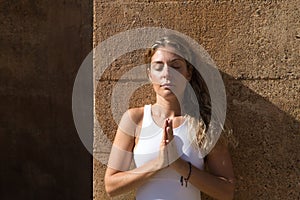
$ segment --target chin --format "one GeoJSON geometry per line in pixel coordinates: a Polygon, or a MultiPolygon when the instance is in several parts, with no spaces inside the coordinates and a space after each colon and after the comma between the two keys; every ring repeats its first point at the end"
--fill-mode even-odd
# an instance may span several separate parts
{"type": "Polygon", "coordinates": [[[168,100],[177,99],[176,95],[170,90],[166,91],[164,91],[157,94],[162,97],[163,97],[163,98],[168,100]]]}

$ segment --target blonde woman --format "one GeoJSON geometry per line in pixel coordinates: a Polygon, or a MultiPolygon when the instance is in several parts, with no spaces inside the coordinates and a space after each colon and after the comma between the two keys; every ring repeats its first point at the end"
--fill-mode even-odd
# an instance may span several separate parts
{"type": "Polygon", "coordinates": [[[226,142],[220,139],[208,154],[203,153],[206,147],[214,138],[208,134],[207,129],[211,116],[211,106],[209,94],[201,75],[187,60],[191,55],[188,45],[180,36],[172,35],[163,38],[155,42],[153,46],[146,52],[146,62],[150,64],[147,68],[147,73],[156,94],[156,102],[152,105],[147,105],[143,107],[130,109],[123,115],[115,137],[105,177],[105,186],[107,194],[112,197],[136,189],[136,200],[166,199],[173,200],[200,200],[202,192],[216,199],[233,199],[235,181],[231,159],[226,142]],[[132,159],[136,168],[130,168],[132,159]],[[192,93],[195,93],[194,99],[192,93]]]}

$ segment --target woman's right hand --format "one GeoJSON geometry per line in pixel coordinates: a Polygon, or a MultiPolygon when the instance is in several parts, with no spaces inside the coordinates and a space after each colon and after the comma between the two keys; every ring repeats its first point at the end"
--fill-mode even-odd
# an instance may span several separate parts
{"type": "Polygon", "coordinates": [[[179,157],[174,139],[173,131],[173,127],[172,123],[173,123],[172,119],[166,119],[164,123],[164,127],[163,131],[162,138],[160,146],[160,152],[158,160],[159,164],[159,167],[162,168],[168,167],[169,165],[179,157]]]}

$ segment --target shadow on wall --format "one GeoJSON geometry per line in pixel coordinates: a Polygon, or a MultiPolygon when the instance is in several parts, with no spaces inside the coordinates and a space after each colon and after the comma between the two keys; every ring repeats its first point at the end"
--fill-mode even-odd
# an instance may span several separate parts
{"type": "MultiPolygon", "coordinates": [[[[300,150],[299,139],[299,130],[300,124],[297,120],[287,113],[281,110],[275,105],[268,100],[246,86],[243,80],[237,80],[228,74],[222,73],[226,88],[228,101],[228,111],[227,116],[231,119],[234,129],[234,135],[238,142],[238,146],[234,148],[230,147],[233,161],[235,174],[238,181],[235,194],[235,199],[297,199],[299,196],[299,176],[299,164],[300,160],[299,155],[300,150]]],[[[116,82],[104,81],[99,83],[96,93],[96,102],[97,117],[105,134],[107,134],[112,141],[114,136],[117,125],[113,120],[110,108],[110,104],[111,92],[116,82]],[[106,117],[101,116],[101,113],[107,113],[106,117]]],[[[151,85],[145,85],[135,91],[130,100],[130,107],[142,106],[149,103],[153,102],[154,98],[153,91],[150,96],[151,85]]],[[[104,191],[104,189],[98,189],[96,191],[104,191]]],[[[204,195],[204,200],[209,198],[204,195]]]]}
{"type": "Polygon", "coordinates": [[[300,150],[299,139],[299,131],[300,123],[293,117],[289,114],[281,110],[267,99],[263,97],[247,87],[241,80],[236,80],[229,75],[223,73],[222,75],[225,82],[228,99],[228,116],[232,121],[234,129],[234,134],[239,143],[237,148],[231,149],[236,176],[238,180],[237,188],[235,193],[237,199],[251,199],[255,198],[262,199],[297,199],[299,196],[299,164],[300,160],[299,155],[300,150]]]}

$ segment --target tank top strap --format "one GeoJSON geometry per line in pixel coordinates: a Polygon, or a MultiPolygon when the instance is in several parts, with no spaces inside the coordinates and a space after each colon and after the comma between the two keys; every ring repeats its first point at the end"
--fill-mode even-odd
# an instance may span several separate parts
{"type": "Polygon", "coordinates": [[[152,105],[145,105],[144,108],[144,114],[142,124],[142,128],[144,128],[150,126],[152,122],[151,106],[152,105]]]}

